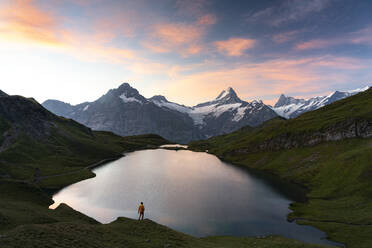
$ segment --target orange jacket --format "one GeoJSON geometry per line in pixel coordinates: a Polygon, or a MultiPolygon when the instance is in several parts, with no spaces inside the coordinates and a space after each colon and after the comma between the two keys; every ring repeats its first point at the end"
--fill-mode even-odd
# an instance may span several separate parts
{"type": "Polygon", "coordinates": [[[145,209],[144,205],[143,204],[140,204],[139,208],[138,206],[138,212],[140,213],[144,213],[145,209]]]}

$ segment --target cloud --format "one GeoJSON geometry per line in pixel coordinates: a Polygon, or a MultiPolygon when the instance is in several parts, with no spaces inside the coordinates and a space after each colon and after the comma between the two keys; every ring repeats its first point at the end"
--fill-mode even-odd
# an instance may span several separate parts
{"type": "Polygon", "coordinates": [[[217,21],[217,19],[215,15],[210,14],[206,14],[206,15],[201,16],[198,21],[199,24],[204,26],[205,25],[212,25],[216,23],[217,21]]]}
{"type": "Polygon", "coordinates": [[[230,38],[230,39],[222,41],[218,41],[214,42],[215,47],[217,48],[219,52],[223,53],[229,56],[239,56],[243,55],[246,50],[250,49],[254,46],[256,42],[254,39],[234,38],[230,38]]]}
{"type": "Polygon", "coordinates": [[[368,27],[357,31],[346,34],[345,34],[341,37],[330,38],[326,39],[313,39],[305,42],[301,42],[295,45],[295,49],[298,50],[321,49],[333,46],[341,45],[345,44],[364,45],[372,45],[372,27],[368,27]]]}
{"type": "Polygon", "coordinates": [[[172,47],[184,44],[194,40],[198,40],[202,36],[203,32],[200,28],[191,24],[177,23],[163,23],[154,25],[153,30],[153,37],[166,46],[172,47]]]}
{"type": "Polygon", "coordinates": [[[279,26],[284,24],[301,20],[305,18],[314,13],[320,12],[329,6],[332,0],[309,0],[305,1],[299,0],[288,0],[280,2],[282,3],[278,6],[266,8],[262,10],[256,12],[252,12],[246,15],[246,22],[256,22],[265,23],[271,26],[279,26]]]}
{"type": "Polygon", "coordinates": [[[333,45],[340,44],[341,41],[333,39],[325,40],[319,39],[316,39],[304,42],[303,42],[296,44],[295,48],[298,50],[302,50],[315,49],[324,48],[333,45]]]}
{"type": "Polygon", "coordinates": [[[204,15],[206,7],[210,4],[208,0],[190,0],[186,1],[182,0],[177,0],[175,4],[175,6],[177,10],[176,12],[179,16],[184,17],[190,17],[197,18],[203,15],[204,15]]]}
{"type": "Polygon", "coordinates": [[[57,22],[55,16],[50,12],[41,9],[36,6],[33,0],[14,0],[5,5],[0,8],[0,21],[2,24],[0,27],[0,37],[4,39],[15,40],[29,40],[37,43],[41,43],[51,45],[61,45],[58,38],[58,34],[54,31],[57,27],[57,22]]]}
{"type": "Polygon", "coordinates": [[[151,51],[157,53],[166,53],[173,52],[178,53],[184,56],[194,55],[199,53],[202,51],[203,41],[205,35],[208,27],[216,23],[216,16],[209,14],[207,14],[200,17],[194,22],[190,23],[184,22],[165,22],[154,24],[151,29],[152,30],[149,36],[146,40],[142,41],[142,45],[151,51]]]}
{"type": "Polygon", "coordinates": [[[55,13],[46,11],[39,7],[36,1],[32,0],[15,0],[0,8],[0,19],[3,25],[0,28],[0,38],[7,41],[23,44],[34,44],[43,46],[47,45],[55,48],[60,52],[64,52],[83,60],[90,61],[104,60],[111,63],[127,63],[128,60],[137,60],[136,51],[123,47],[118,47],[109,43],[118,35],[107,28],[99,28],[95,31],[91,33],[87,32],[75,31],[62,27],[62,23],[64,19],[59,17],[55,13]]]}
{"type": "Polygon", "coordinates": [[[197,26],[184,23],[161,23],[153,26],[153,30],[149,38],[148,38],[142,42],[142,45],[148,49],[152,52],[157,53],[168,53],[173,52],[178,53],[184,56],[191,55],[200,52],[200,49],[196,50],[191,48],[196,47],[196,44],[200,42],[201,39],[204,34],[204,30],[197,26]]]}
{"type": "Polygon", "coordinates": [[[284,32],[273,35],[272,40],[273,38],[273,41],[280,44],[280,43],[284,43],[290,41],[291,41],[297,38],[299,34],[303,33],[305,31],[301,29],[302,30],[296,30],[284,32]]]}

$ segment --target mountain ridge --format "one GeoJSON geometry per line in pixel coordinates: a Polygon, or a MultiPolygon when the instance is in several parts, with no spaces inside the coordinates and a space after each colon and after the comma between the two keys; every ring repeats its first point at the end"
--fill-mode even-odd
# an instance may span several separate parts
{"type": "Polygon", "coordinates": [[[276,116],[275,112],[261,102],[254,101],[250,102],[242,101],[231,87],[224,90],[213,100],[190,107],[172,102],[168,101],[165,96],[157,95],[150,98],[143,97],[137,90],[133,88],[127,83],[123,83],[118,88],[109,90],[107,93],[95,101],[88,103],[84,103],[73,106],[57,100],[47,100],[42,105],[54,113],[59,114],[67,118],[71,118],[95,130],[107,130],[123,136],[145,133],[155,133],[169,140],[181,143],[186,143],[192,140],[203,139],[213,136],[234,131],[246,125],[254,126],[258,125],[267,120],[276,116]],[[115,115],[110,113],[115,111],[115,115]]]}
{"type": "Polygon", "coordinates": [[[346,91],[339,91],[337,90],[333,92],[326,96],[321,96],[313,97],[308,99],[304,99],[296,98],[282,94],[281,94],[279,98],[275,104],[272,108],[277,114],[288,119],[289,118],[294,118],[306,112],[318,109],[336,101],[343,99],[364,91],[371,87],[367,86],[366,87],[360,88],[354,90],[346,91]]]}

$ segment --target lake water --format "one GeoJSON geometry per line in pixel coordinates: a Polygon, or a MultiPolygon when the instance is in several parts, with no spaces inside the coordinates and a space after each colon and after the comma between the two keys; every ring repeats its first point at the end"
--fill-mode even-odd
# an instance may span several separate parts
{"type": "Polygon", "coordinates": [[[108,223],[120,216],[138,218],[137,210],[139,203],[143,201],[146,209],[145,217],[179,231],[200,237],[205,236],[223,235],[246,236],[257,236],[274,234],[309,242],[323,244],[335,244],[325,239],[325,233],[310,226],[304,226],[289,222],[285,219],[289,212],[289,204],[295,200],[291,193],[295,192],[295,186],[290,190],[274,180],[260,176],[246,170],[221,161],[215,156],[205,153],[182,150],[177,151],[157,149],[133,152],[120,159],[95,169],[96,177],[76,183],[65,188],[53,196],[55,203],[52,208],[63,202],[75,209],[103,223],[108,223]]]}

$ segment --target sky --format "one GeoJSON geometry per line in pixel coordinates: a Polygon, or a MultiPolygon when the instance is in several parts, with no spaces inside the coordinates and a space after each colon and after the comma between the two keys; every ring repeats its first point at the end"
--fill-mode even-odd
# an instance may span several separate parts
{"type": "Polygon", "coordinates": [[[189,0],[134,0],[130,1],[118,0],[0,0],[0,89],[7,93],[33,97],[40,102],[49,99],[57,99],[74,104],[95,100],[109,90],[127,82],[144,96],[165,95],[168,100],[187,105],[192,105],[215,98],[223,89],[232,86],[243,101],[262,100],[268,104],[274,104],[281,93],[292,96],[306,98],[321,95],[326,95],[335,90],[348,90],[372,85],[372,0],[259,0],[255,1],[189,0]]]}

